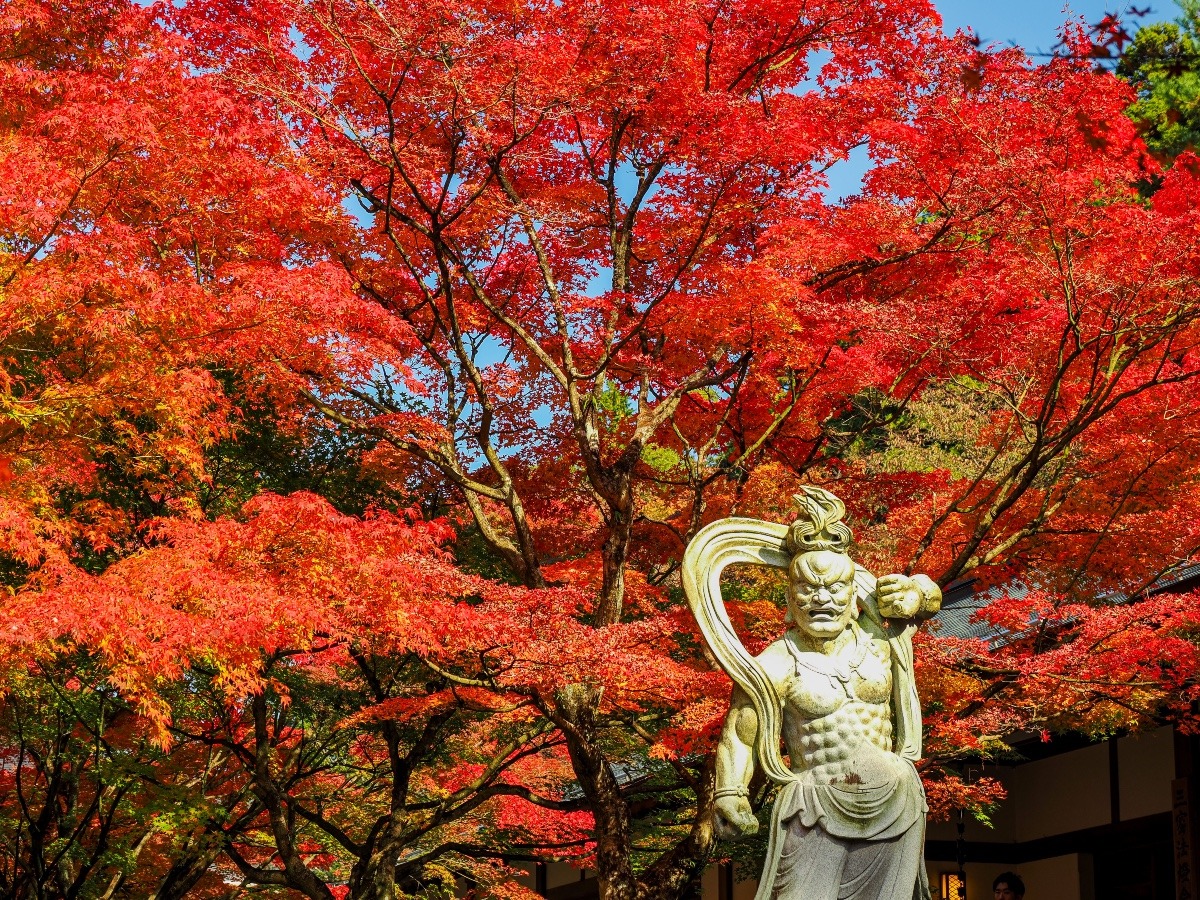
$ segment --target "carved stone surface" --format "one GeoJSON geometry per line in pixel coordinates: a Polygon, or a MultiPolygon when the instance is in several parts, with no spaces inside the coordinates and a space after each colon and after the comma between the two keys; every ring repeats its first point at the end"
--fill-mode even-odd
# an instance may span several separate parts
{"type": "Polygon", "coordinates": [[[921,716],[913,674],[912,637],[917,621],[940,608],[941,592],[925,575],[873,577],[847,556],[852,534],[842,521],[844,506],[832,493],[808,486],[800,497],[801,516],[790,526],[733,517],[710,524],[698,533],[685,552],[683,578],[686,595],[710,650],[736,684],[716,757],[715,828],[722,838],[752,833],[759,827],[750,806],[748,788],[757,767],[779,786],[771,821],[768,850],[756,900],[921,900],[930,896],[922,854],[927,806],[915,765],[921,755],[921,716]],[[748,653],[733,630],[720,593],[720,572],[732,563],[755,563],[787,569],[790,629],[755,658],[748,653]]]}

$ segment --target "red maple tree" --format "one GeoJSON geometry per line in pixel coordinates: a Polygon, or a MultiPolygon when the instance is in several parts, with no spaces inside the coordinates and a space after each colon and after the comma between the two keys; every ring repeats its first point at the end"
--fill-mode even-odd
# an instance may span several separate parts
{"type": "MultiPolygon", "coordinates": [[[[1197,553],[1197,224],[1195,168],[1184,158],[1149,198],[1136,189],[1156,169],[1124,115],[1127,87],[1069,57],[1041,66],[940,33],[930,6],[899,2],[410,4],[194,1],[148,10],[125,4],[0,5],[0,179],[1,549],[12,598],[4,610],[5,741],[17,804],[4,806],[6,884],[20,890],[213,895],[236,883],[321,897],[381,898],[445,886],[463,875],[504,894],[507,861],[571,857],[597,868],[605,898],[677,898],[715,853],[707,756],[729,687],[704,661],[675,579],[684,544],[707,520],[733,513],[785,520],[800,482],[832,483],[849,504],[869,567],[1023,585],[986,612],[1011,637],[998,646],[926,635],[920,672],[931,711],[926,781],[934,806],[994,801],[992,785],[961,786],[953,760],[1000,751],[1012,730],[1076,728],[1100,735],[1186,715],[1195,691],[1194,619],[1185,598],[1136,599],[1161,571],[1197,553]],[[335,494],[307,454],[330,434],[354,449],[351,467],[336,451],[321,464],[381,486],[340,512],[302,487],[335,494]],[[856,197],[826,198],[826,171],[861,147],[875,162],[856,197]],[[250,440],[262,423],[309,471],[288,482],[250,440]],[[113,774],[114,760],[136,759],[150,773],[135,790],[113,774]],[[114,866],[115,845],[136,862],[114,866]]],[[[744,574],[736,614],[748,644],[781,627],[777,586],[744,574]]]]}

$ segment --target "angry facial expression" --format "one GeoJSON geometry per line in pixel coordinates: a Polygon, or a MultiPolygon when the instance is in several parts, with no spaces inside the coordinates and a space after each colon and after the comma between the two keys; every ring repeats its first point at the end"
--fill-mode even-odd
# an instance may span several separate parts
{"type": "Polygon", "coordinates": [[[857,611],[853,564],[842,554],[829,551],[818,551],[798,556],[791,568],[789,582],[789,602],[796,625],[802,632],[817,640],[828,640],[838,637],[848,626],[857,611]]]}

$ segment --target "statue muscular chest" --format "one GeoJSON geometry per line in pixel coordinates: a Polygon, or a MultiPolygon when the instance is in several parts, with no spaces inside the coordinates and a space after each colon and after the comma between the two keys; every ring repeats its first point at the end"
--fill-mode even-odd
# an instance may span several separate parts
{"type": "Polygon", "coordinates": [[[833,713],[848,703],[861,703],[871,705],[887,705],[891,698],[891,678],[890,649],[885,641],[875,640],[860,632],[857,640],[834,655],[802,650],[793,643],[789,647],[795,665],[782,690],[785,718],[820,719],[833,713]]]}
{"type": "Polygon", "coordinates": [[[874,640],[860,632],[857,641],[836,654],[807,652],[794,645],[789,647],[794,664],[792,673],[783,686],[783,736],[794,764],[819,776],[838,777],[857,747],[865,744],[887,752],[892,752],[891,692],[892,684],[890,649],[886,642],[874,640]]]}

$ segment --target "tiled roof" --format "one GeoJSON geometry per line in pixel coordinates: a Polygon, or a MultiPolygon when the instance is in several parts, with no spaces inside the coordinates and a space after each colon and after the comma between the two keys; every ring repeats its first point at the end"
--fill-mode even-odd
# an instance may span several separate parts
{"type": "Polygon", "coordinates": [[[987,640],[992,643],[999,643],[1010,635],[1006,630],[996,628],[986,622],[978,620],[974,614],[1002,597],[1020,598],[1028,593],[1027,584],[1016,580],[979,590],[975,590],[976,581],[972,579],[963,583],[952,585],[946,591],[942,609],[933,618],[936,634],[962,638],[987,640]]]}
{"type": "MultiPolygon", "coordinates": [[[[637,757],[615,761],[609,764],[610,771],[615,780],[620,787],[626,788],[645,780],[654,775],[655,767],[651,760],[637,757]]],[[[576,781],[565,788],[562,798],[565,801],[574,801],[582,799],[584,795],[582,789],[576,781]]]]}
{"type": "MultiPolygon", "coordinates": [[[[977,619],[977,612],[1002,597],[1021,598],[1031,590],[1027,583],[1018,579],[984,588],[979,588],[977,579],[967,579],[950,585],[945,591],[942,610],[933,617],[935,634],[962,638],[986,640],[993,645],[1001,644],[1013,637],[1012,633],[977,619]]],[[[1187,590],[1200,581],[1200,563],[1188,563],[1175,568],[1161,576],[1144,594],[1149,595],[1187,590]]],[[[1118,604],[1129,602],[1131,598],[1123,593],[1113,592],[1097,597],[1109,603],[1118,604]]]]}

